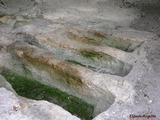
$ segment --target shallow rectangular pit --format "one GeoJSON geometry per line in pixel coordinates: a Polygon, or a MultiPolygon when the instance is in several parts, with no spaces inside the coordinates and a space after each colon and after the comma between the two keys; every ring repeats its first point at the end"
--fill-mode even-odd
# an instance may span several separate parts
{"type": "Polygon", "coordinates": [[[94,106],[88,103],[81,99],[74,96],[68,94],[56,88],[45,85],[37,81],[32,78],[28,78],[24,76],[19,75],[7,69],[3,69],[1,73],[12,86],[17,93],[19,95],[28,98],[38,100],[46,100],[53,103],[58,105],[62,107],[74,115],[76,115],[81,118],[88,120],[92,119],[93,109],[94,111],[94,106]]]}
{"type": "Polygon", "coordinates": [[[77,54],[78,56],[82,56],[82,59],[76,59],[79,57],[74,57],[66,58],[65,60],[74,64],[78,64],[79,65],[90,69],[96,72],[109,74],[114,75],[122,76],[123,77],[127,75],[129,72],[130,74],[131,68],[132,70],[132,65],[129,64],[119,60],[109,55],[102,52],[98,52],[91,49],[86,50],[82,49],[84,50],[80,50],[77,54]]]}
{"type": "Polygon", "coordinates": [[[132,52],[141,45],[144,43],[141,41],[128,39],[120,38],[122,37],[111,36],[98,31],[86,29],[78,26],[76,26],[65,24],[59,24],[59,25],[61,29],[65,29],[67,33],[67,36],[70,40],[77,41],[87,44],[99,46],[100,45],[104,45],[119,49],[127,52],[132,52]]]}
{"type": "Polygon", "coordinates": [[[125,39],[117,37],[112,36],[108,36],[95,31],[89,31],[85,33],[83,32],[85,31],[80,31],[83,33],[78,33],[68,32],[67,37],[71,40],[78,41],[86,44],[95,45],[97,46],[104,45],[115,48],[128,52],[132,52],[144,42],[138,41],[134,41],[129,39],[125,39]]]}

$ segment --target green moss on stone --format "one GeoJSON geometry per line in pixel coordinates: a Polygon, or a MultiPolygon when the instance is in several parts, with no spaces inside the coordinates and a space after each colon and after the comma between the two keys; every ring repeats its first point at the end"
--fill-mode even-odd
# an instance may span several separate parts
{"type": "Polygon", "coordinates": [[[34,80],[17,74],[7,69],[1,71],[1,73],[12,86],[19,95],[28,98],[38,100],[46,100],[50,102],[52,102],[61,106],[68,111],[75,115],[76,115],[81,118],[86,120],[90,120],[92,117],[92,113],[94,108],[93,105],[89,104],[84,101],[83,100],[71,95],[66,94],[68,93],[63,92],[58,89],[42,84],[34,80]]]}
{"type": "Polygon", "coordinates": [[[92,60],[97,60],[95,59],[101,60],[105,60],[109,61],[113,60],[113,57],[102,52],[98,52],[93,50],[80,50],[80,52],[79,52],[82,56],[92,60]]]}

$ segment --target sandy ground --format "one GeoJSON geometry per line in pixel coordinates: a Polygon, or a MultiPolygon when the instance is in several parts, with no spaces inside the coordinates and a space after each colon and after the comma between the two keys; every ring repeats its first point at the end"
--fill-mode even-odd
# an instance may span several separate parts
{"type": "MultiPolygon", "coordinates": [[[[106,111],[97,116],[94,120],[127,120],[132,119],[128,116],[132,115],[156,115],[156,118],[149,118],[149,120],[160,120],[160,89],[158,85],[160,84],[160,37],[160,3],[158,2],[154,3],[154,1],[142,2],[136,2],[133,0],[123,2],[119,0],[91,0],[93,1],[85,0],[66,0],[68,1],[62,0],[47,0],[47,2],[42,1],[41,8],[45,21],[50,21],[50,23],[69,24],[78,26],[82,28],[87,29],[99,31],[105,34],[124,37],[126,38],[137,39],[144,41],[144,44],[138,48],[132,53],[121,52],[114,53],[110,53],[110,54],[133,65],[133,70],[127,76],[123,77],[108,75],[97,74],[91,75],[88,74],[83,76],[87,76],[93,79],[93,83],[105,89],[106,88],[110,90],[117,97],[115,103],[106,111]]],[[[4,27],[1,25],[3,35],[7,34],[4,28],[10,32],[16,32],[19,30],[10,30],[10,27],[4,27]]],[[[37,31],[38,33],[33,30],[33,34],[43,34],[47,29],[37,31]]],[[[39,28],[44,28],[42,27],[49,23],[42,21],[44,22],[39,22],[39,28]]],[[[5,37],[1,35],[1,44],[9,44],[9,41],[5,43],[4,39],[5,37]]],[[[145,120],[148,118],[144,118],[134,118],[134,120],[145,120]]]]}

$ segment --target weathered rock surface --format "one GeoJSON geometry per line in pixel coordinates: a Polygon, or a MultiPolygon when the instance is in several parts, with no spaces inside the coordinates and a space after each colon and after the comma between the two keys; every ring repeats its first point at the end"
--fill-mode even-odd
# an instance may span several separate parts
{"type": "Polygon", "coordinates": [[[30,17],[38,17],[36,16],[41,15],[41,11],[39,5],[37,0],[37,2],[34,0],[26,0],[22,1],[16,0],[1,0],[0,3],[0,15],[16,15],[14,16],[18,15],[22,15],[30,17]]]}
{"type": "Polygon", "coordinates": [[[15,90],[14,90],[10,84],[10,82],[9,84],[1,74],[0,77],[0,87],[3,87],[10,91],[11,91],[15,94],[16,94],[15,90]]]}
{"type": "Polygon", "coordinates": [[[9,91],[3,87],[0,87],[0,107],[1,105],[0,114],[0,119],[3,120],[46,120],[44,119],[51,120],[81,120],[75,116],[73,116],[68,112],[66,111],[62,108],[56,105],[50,103],[46,101],[39,101],[31,100],[24,98],[22,98],[16,95],[10,91],[9,91]]]}
{"type": "Polygon", "coordinates": [[[110,106],[114,101],[114,95],[109,92],[109,91],[101,89],[90,82],[92,80],[88,80],[80,74],[80,71],[84,69],[83,68],[81,69],[76,66],[73,64],[66,61],[58,60],[54,58],[54,54],[51,53],[44,50],[28,44],[29,43],[21,42],[17,42],[7,48],[9,49],[8,50],[14,51],[16,52],[11,54],[13,55],[16,54],[21,60],[23,65],[29,66],[30,71],[34,71],[33,74],[34,75],[38,76],[38,81],[44,84],[52,86],[57,88],[69,94],[77,97],[95,106],[93,116],[95,116],[109,108],[110,106]],[[49,76],[46,78],[44,77],[49,76]]]}
{"type": "MultiPolygon", "coordinates": [[[[159,0],[99,0],[43,0],[26,0],[22,1],[16,0],[0,0],[0,68],[7,68],[20,74],[24,74],[24,69],[29,69],[33,75],[47,85],[61,87],[65,91],[86,99],[88,101],[93,98],[92,103],[99,98],[99,95],[110,95],[104,101],[111,104],[103,104],[103,110],[104,112],[95,117],[94,120],[130,120],[130,114],[141,115],[155,115],[158,117],[152,120],[157,120],[160,112],[160,101],[159,103],[160,95],[159,96],[160,90],[158,86],[160,84],[159,61],[160,56],[159,51],[160,42],[159,35],[159,0]],[[85,60],[78,54],[79,50],[83,50],[85,49],[103,53],[114,58],[118,62],[106,62],[100,54],[95,56],[89,54],[90,60],[86,59],[85,60]],[[102,38],[106,37],[109,38],[108,42],[94,36],[95,31],[98,36],[102,38]],[[105,70],[111,70],[108,72],[100,72],[104,66],[105,70]],[[53,70],[53,65],[59,70],[57,73],[53,70]],[[94,70],[93,66],[88,65],[100,66],[98,69],[94,70]],[[114,39],[110,40],[112,38],[121,38],[120,42],[114,39]],[[83,83],[85,85],[79,87],[79,83],[83,83]],[[55,85],[55,77],[58,81],[55,85]],[[113,67],[117,68],[115,73],[113,67]],[[65,71],[68,75],[63,75],[65,71]],[[72,61],[76,59],[80,61],[72,61]],[[70,83],[68,77],[72,81],[70,83]],[[89,99],[88,95],[92,95],[89,99]],[[116,99],[112,99],[114,95],[116,99]],[[86,98],[85,93],[87,93],[87,98],[86,98]],[[27,56],[30,60],[26,59],[27,56]],[[85,62],[88,66],[84,65],[85,62]]],[[[27,114],[39,119],[41,114],[46,118],[50,118],[50,111],[40,113],[34,112],[39,108],[34,108],[29,101],[25,99],[26,103],[29,104],[27,114]]],[[[6,113],[2,114],[7,117],[11,113],[6,113]]],[[[41,104],[36,101],[31,101],[35,104],[41,104]]],[[[10,86],[5,81],[4,86],[10,86]]],[[[47,104],[46,109],[50,103],[46,102],[43,104],[47,104]]],[[[7,90],[1,89],[2,92],[7,90]]],[[[2,113],[5,111],[3,108],[2,113]]],[[[65,120],[67,118],[61,118],[65,120]]]]}

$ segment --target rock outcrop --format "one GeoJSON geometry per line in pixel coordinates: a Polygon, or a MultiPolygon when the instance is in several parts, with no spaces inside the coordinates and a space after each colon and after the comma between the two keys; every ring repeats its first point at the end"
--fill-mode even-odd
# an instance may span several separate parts
{"type": "Polygon", "coordinates": [[[141,115],[152,114],[155,116],[160,113],[159,103],[160,95],[160,90],[158,86],[160,84],[159,77],[159,60],[160,56],[159,51],[159,34],[160,36],[159,23],[160,17],[159,0],[70,0],[0,0],[0,90],[0,119],[8,120],[47,120],[51,120],[55,119],[60,120],[77,120],[81,119],[108,120],[129,120],[131,115],[141,115]]]}
{"type": "Polygon", "coordinates": [[[88,103],[93,105],[94,109],[93,116],[95,116],[100,113],[106,110],[114,101],[114,95],[109,92],[109,91],[101,89],[93,84],[88,80],[80,74],[80,69],[76,69],[78,67],[73,64],[66,61],[58,60],[54,58],[54,54],[53,54],[42,49],[36,47],[24,42],[16,42],[8,47],[8,51],[13,50],[11,52],[14,57],[14,54],[19,57],[19,59],[23,62],[22,64],[26,66],[31,70],[29,71],[35,71],[31,74],[33,74],[33,76],[37,76],[37,80],[42,83],[51,86],[68,93],[69,94],[77,97],[80,98],[88,103]]]}

